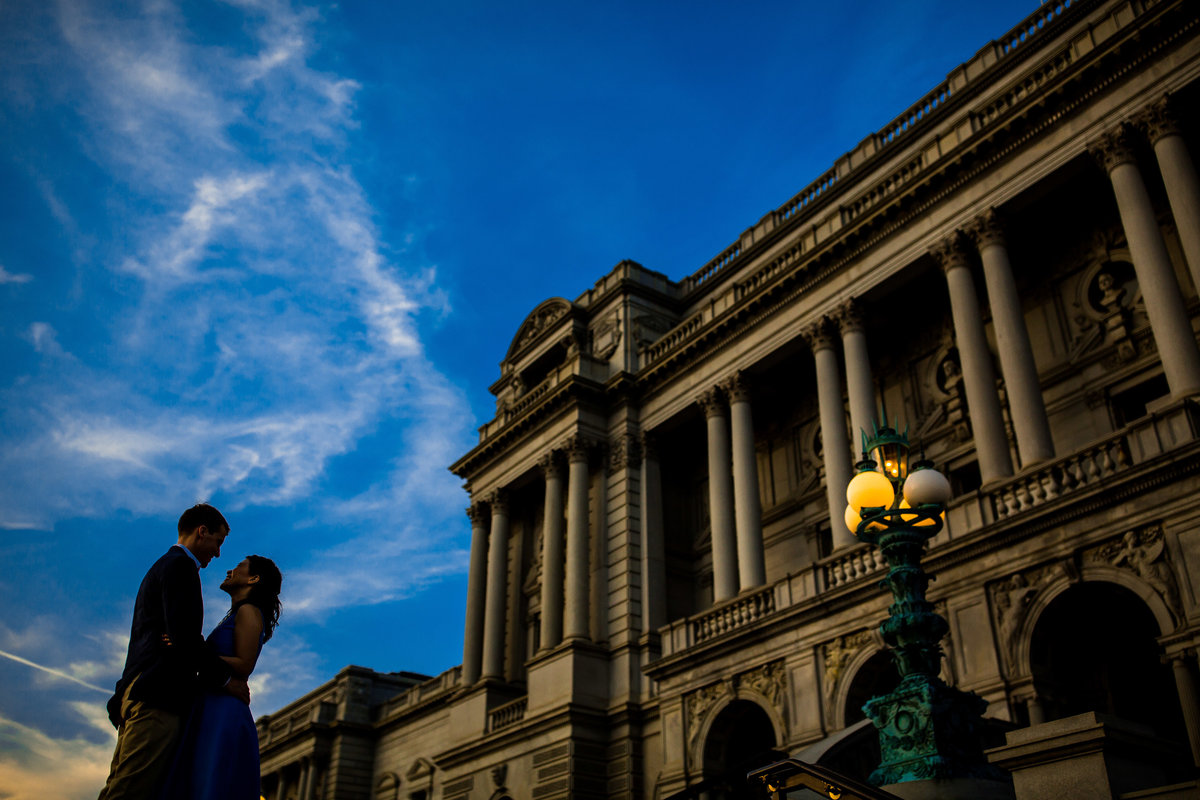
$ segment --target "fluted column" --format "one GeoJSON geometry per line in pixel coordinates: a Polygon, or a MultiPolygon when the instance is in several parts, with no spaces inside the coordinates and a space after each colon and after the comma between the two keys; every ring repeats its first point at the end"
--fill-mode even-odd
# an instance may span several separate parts
{"type": "Polygon", "coordinates": [[[1197,691],[1196,683],[1188,663],[1193,658],[1190,653],[1183,652],[1172,655],[1171,660],[1182,712],[1189,740],[1194,766],[1200,767],[1200,695],[1197,691]]]}
{"type": "Polygon", "coordinates": [[[503,678],[503,665],[506,604],[507,562],[509,523],[507,497],[505,492],[498,490],[490,498],[492,516],[488,552],[488,566],[482,668],[482,678],[503,678]]]}
{"type": "Polygon", "coordinates": [[[1177,230],[1194,286],[1200,292],[1200,181],[1168,98],[1164,98],[1145,111],[1139,120],[1153,147],[1160,169],[1177,230]]]}
{"type": "Polygon", "coordinates": [[[588,442],[580,436],[574,436],[567,443],[568,462],[566,584],[566,601],[563,638],[567,640],[585,640],[589,638],[590,622],[588,610],[588,569],[589,563],[588,532],[588,491],[589,463],[588,442]]]}
{"type": "Polygon", "coordinates": [[[1035,361],[1025,322],[1021,299],[1017,291],[1001,222],[995,210],[989,210],[971,223],[965,231],[980,253],[1005,386],[1022,466],[1054,458],[1054,448],[1035,361]]]}
{"type": "Polygon", "coordinates": [[[487,579],[488,537],[484,513],[480,503],[473,503],[466,511],[471,521],[472,535],[468,578],[462,678],[465,685],[472,685],[479,679],[481,671],[487,579]]]}
{"type": "Polygon", "coordinates": [[[561,642],[563,631],[564,587],[564,533],[562,468],[556,454],[551,452],[538,461],[545,479],[545,494],[543,524],[540,649],[553,648],[561,642]]]}
{"type": "Polygon", "coordinates": [[[738,589],[737,551],[734,518],[730,436],[725,403],[720,390],[713,388],[703,393],[698,400],[705,410],[707,430],[710,521],[714,592],[714,603],[736,596],[738,589]]]}
{"type": "Polygon", "coordinates": [[[760,586],[766,583],[761,517],[761,507],[753,423],[748,384],[739,371],[725,384],[729,400],[732,437],[732,477],[733,481],[739,587],[741,591],[760,586]]]}
{"type": "Polygon", "coordinates": [[[851,467],[847,438],[839,367],[829,320],[824,318],[803,333],[814,354],[827,499],[833,546],[835,550],[855,544],[855,539],[844,523],[845,496],[846,487],[851,475],[851,467]]]}
{"type": "Polygon", "coordinates": [[[656,442],[651,434],[643,433],[641,439],[642,464],[641,469],[641,515],[642,611],[644,632],[655,631],[666,623],[666,595],[665,546],[663,526],[661,473],[656,442]]]}
{"type": "Polygon", "coordinates": [[[841,333],[846,370],[847,390],[851,421],[851,453],[857,453],[861,448],[862,431],[870,432],[876,414],[874,386],[868,353],[866,336],[860,307],[856,299],[850,299],[838,310],[837,321],[841,333]]]}
{"type": "Polygon", "coordinates": [[[1092,145],[1092,150],[1107,172],[1112,183],[1122,224],[1160,358],[1173,397],[1190,396],[1200,391],[1200,355],[1183,300],[1136,158],[1128,129],[1122,125],[1092,145]]]}
{"type": "Polygon", "coordinates": [[[979,303],[967,258],[958,236],[954,234],[939,244],[931,253],[944,270],[949,292],[957,347],[965,386],[974,442],[983,483],[1012,475],[1013,467],[996,387],[996,379],[981,317],[979,303]]]}
{"type": "Polygon", "coordinates": [[[278,772],[278,780],[276,785],[275,800],[284,800],[285,796],[285,773],[282,767],[278,772]]]}

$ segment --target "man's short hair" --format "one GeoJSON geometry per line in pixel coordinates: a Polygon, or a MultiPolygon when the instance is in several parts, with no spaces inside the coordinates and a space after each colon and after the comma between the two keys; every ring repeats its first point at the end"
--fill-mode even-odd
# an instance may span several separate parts
{"type": "Polygon", "coordinates": [[[203,525],[210,531],[216,533],[230,528],[223,515],[214,507],[206,503],[199,503],[184,511],[178,522],[178,533],[182,535],[190,532],[203,525]]]}

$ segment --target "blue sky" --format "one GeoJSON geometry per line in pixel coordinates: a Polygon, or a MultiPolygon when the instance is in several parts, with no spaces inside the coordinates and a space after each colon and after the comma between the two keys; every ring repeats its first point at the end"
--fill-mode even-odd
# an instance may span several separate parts
{"type": "Polygon", "coordinates": [[[109,2],[15,0],[0,7],[0,465],[0,798],[94,798],[107,770],[113,739],[102,705],[121,668],[134,594],[144,570],[172,541],[180,510],[204,498],[224,509],[233,526],[223,556],[202,573],[210,626],[228,605],[216,588],[224,572],[249,552],[272,556],[284,570],[284,618],[253,680],[255,714],[271,712],[351,664],[435,674],[460,662],[469,527],[461,483],[445,467],[468,449],[494,409],[487,388],[520,321],[543,298],[578,295],[624,257],[678,278],[690,273],[939,82],[953,68],[1036,9],[1034,0],[975,3],[448,3],[109,2]]]}

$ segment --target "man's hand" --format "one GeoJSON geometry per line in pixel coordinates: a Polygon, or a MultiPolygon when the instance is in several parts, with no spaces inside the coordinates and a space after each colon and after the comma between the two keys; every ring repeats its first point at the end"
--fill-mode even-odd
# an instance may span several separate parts
{"type": "Polygon", "coordinates": [[[246,680],[239,678],[231,678],[225,686],[225,691],[249,706],[250,701],[250,693],[246,680]]]}

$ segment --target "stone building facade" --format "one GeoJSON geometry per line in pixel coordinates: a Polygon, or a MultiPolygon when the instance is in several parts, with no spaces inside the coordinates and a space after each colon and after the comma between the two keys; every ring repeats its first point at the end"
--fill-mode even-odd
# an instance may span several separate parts
{"type": "Polygon", "coordinates": [[[887,127],[865,138],[802,192],[758,221],[703,268],[679,282],[626,260],[576,299],[549,298],[520,323],[494,385],[496,416],[479,429],[479,443],[451,467],[469,487],[472,536],[463,665],[431,679],[351,668],[260,723],[265,797],[281,800],[652,798],[729,794],[746,768],[785,752],[859,774],[873,747],[860,705],[896,680],[876,628],[887,612],[879,555],[855,541],[843,522],[844,492],[860,443],[882,406],[951,480],[956,496],[927,556],[931,597],[950,624],[943,677],[985,698],[998,735],[1093,711],[1125,719],[1162,762],[1164,781],[1200,762],[1196,651],[1200,640],[1200,297],[1200,181],[1192,155],[1200,151],[1200,5],[1183,0],[1077,0],[1048,3],[958,68],[887,127]]]}

